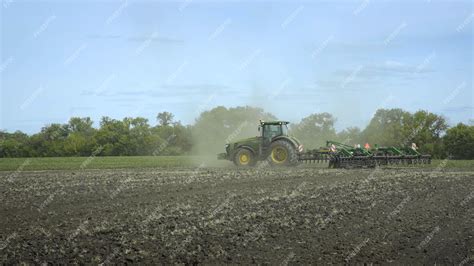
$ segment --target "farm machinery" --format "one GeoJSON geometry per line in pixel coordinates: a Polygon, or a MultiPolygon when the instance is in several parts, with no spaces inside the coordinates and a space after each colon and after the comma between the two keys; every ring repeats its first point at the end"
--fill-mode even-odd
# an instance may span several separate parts
{"type": "Polygon", "coordinates": [[[289,135],[287,125],[290,123],[286,121],[272,121],[268,122],[260,121],[258,128],[260,135],[255,137],[239,140],[232,143],[227,143],[225,147],[226,152],[218,154],[218,159],[231,160],[236,165],[240,167],[248,167],[255,166],[258,161],[265,161],[274,166],[293,166],[299,163],[328,163],[329,168],[354,168],[375,167],[379,165],[406,164],[431,164],[431,155],[423,155],[418,152],[414,142],[411,147],[384,147],[376,145],[370,147],[367,143],[363,148],[359,145],[353,146],[348,145],[334,141],[327,141],[325,147],[305,151],[303,145],[296,138],[289,135]]]}

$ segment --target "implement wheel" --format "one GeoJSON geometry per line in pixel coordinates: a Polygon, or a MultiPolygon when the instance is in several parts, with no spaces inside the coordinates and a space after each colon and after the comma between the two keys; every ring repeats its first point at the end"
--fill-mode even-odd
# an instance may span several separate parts
{"type": "Polygon", "coordinates": [[[267,159],[271,165],[276,166],[293,166],[298,164],[298,157],[296,148],[292,144],[287,141],[283,140],[277,140],[271,144],[270,149],[270,153],[267,159]]]}
{"type": "Polygon", "coordinates": [[[241,167],[250,167],[255,165],[257,161],[253,152],[248,149],[243,148],[239,148],[235,154],[233,161],[236,166],[241,167]]]}

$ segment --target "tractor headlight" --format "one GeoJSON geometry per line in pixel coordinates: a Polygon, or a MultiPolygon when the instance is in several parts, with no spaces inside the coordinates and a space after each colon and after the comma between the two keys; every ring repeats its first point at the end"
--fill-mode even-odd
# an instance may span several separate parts
{"type": "Polygon", "coordinates": [[[299,145],[298,148],[298,149],[299,152],[303,152],[304,148],[304,146],[303,145],[299,145]]]}

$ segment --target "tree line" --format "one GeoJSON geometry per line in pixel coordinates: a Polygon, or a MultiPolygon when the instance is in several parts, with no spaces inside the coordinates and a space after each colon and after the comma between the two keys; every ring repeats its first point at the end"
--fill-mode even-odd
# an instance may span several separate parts
{"type": "MultiPolygon", "coordinates": [[[[273,114],[266,112],[262,109],[248,106],[229,108],[220,106],[200,114],[193,125],[183,125],[178,121],[174,121],[173,113],[165,112],[159,113],[156,118],[156,125],[152,126],[147,119],[140,117],[127,117],[119,120],[108,117],[102,117],[97,128],[89,117],[74,117],[64,124],[55,123],[44,126],[39,133],[29,135],[19,131],[12,133],[0,131],[0,157],[50,157],[73,156],[109,156],[168,155],[214,154],[223,151],[224,144],[243,138],[257,135],[257,124],[259,120],[278,120],[273,114]]],[[[372,145],[377,144],[385,146],[408,146],[415,142],[423,153],[430,154],[437,158],[474,159],[474,126],[460,123],[453,127],[449,127],[444,117],[427,111],[408,112],[401,109],[378,109],[365,129],[350,127],[338,132],[335,128],[336,119],[331,113],[317,113],[309,115],[298,122],[290,124],[290,134],[298,138],[306,148],[317,148],[325,145],[326,140],[334,140],[351,145],[368,143],[372,145]]]]}

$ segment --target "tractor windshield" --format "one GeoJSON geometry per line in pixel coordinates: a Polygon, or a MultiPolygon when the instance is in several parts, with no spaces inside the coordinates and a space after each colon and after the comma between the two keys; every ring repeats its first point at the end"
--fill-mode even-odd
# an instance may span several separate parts
{"type": "Polygon", "coordinates": [[[264,128],[264,133],[263,133],[265,138],[269,138],[270,139],[277,136],[284,135],[288,135],[288,130],[287,125],[266,125],[264,128]]]}
{"type": "Polygon", "coordinates": [[[288,136],[288,128],[286,124],[284,125],[282,125],[282,135],[287,136],[288,136]]]}

